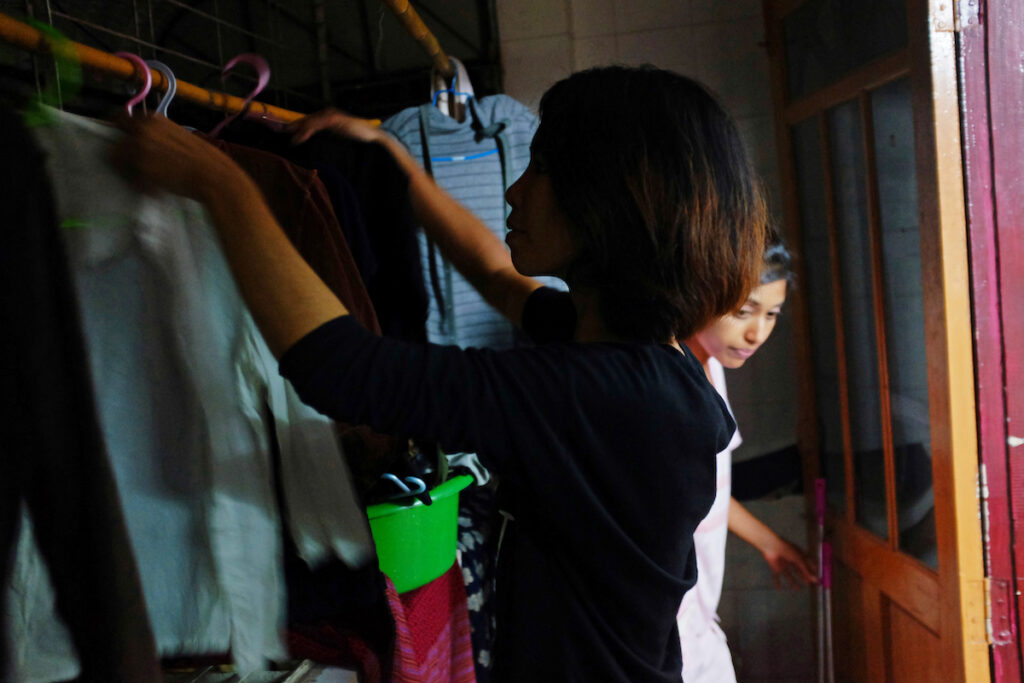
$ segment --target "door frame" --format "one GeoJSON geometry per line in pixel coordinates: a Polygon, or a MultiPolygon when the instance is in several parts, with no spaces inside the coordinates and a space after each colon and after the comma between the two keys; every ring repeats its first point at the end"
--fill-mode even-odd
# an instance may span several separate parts
{"type": "Polygon", "coordinates": [[[989,652],[985,626],[985,571],[982,538],[973,345],[967,229],[959,113],[960,108],[956,42],[959,26],[951,0],[910,0],[911,15],[927,25],[927,31],[911,31],[911,51],[916,68],[927,75],[915,90],[915,128],[923,131],[918,143],[918,165],[933,164],[934,172],[919,178],[921,225],[932,226],[932,234],[922,233],[922,260],[939,266],[924,269],[925,291],[941,292],[941,296],[925,297],[926,332],[937,348],[929,353],[929,381],[933,427],[933,476],[937,526],[953,531],[939,534],[939,589],[943,607],[940,636],[960,646],[944,648],[944,671],[959,672],[964,680],[990,679],[989,652]],[[944,442],[942,450],[934,449],[936,435],[944,442]]]}

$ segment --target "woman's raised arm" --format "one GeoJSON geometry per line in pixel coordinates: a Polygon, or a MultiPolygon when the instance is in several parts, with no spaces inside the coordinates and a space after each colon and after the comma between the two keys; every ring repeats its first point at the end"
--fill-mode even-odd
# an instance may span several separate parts
{"type": "Polygon", "coordinates": [[[126,120],[121,124],[127,134],[112,151],[111,161],[126,179],[143,192],[169,192],[200,201],[207,207],[239,289],[272,352],[279,357],[298,340],[327,321],[349,312],[297,252],[271,213],[260,191],[246,173],[218,149],[160,115],[126,120]]]}
{"type": "Polygon", "coordinates": [[[329,131],[357,140],[381,144],[388,150],[408,177],[411,203],[417,219],[442,253],[488,302],[516,325],[520,325],[524,303],[531,292],[540,286],[539,282],[516,271],[506,246],[476,216],[436,184],[423,168],[396,139],[370,122],[353,117],[336,110],[324,110],[301,119],[290,126],[296,143],[303,142],[317,132],[329,131]]]}

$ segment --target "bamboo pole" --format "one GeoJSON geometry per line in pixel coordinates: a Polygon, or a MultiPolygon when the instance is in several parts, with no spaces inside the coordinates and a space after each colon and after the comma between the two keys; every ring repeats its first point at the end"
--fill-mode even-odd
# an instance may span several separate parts
{"type": "Polygon", "coordinates": [[[430,57],[434,67],[444,78],[447,83],[454,75],[454,66],[442,49],[437,39],[425,24],[408,0],[382,0],[391,9],[410,35],[417,41],[430,57]]]}
{"type": "MultiPolygon", "coordinates": [[[[131,61],[69,40],[71,50],[83,67],[130,81],[137,78],[137,69],[131,61]]],[[[51,48],[48,36],[31,26],[0,13],[0,40],[15,46],[40,54],[51,54],[51,48]]],[[[243,98],[205,89],[180,80],[177,83],[177,97],[211,109],[232,113],[240,113],[245,105],[243,98]]],[[[253,100],[246,110],[251,114],[287,123],[302,118],[305,114],[284,109],[253,100]]],[[[161,72],[151,69],[154,88],[166,90],[168,82],[161,72]]]]}

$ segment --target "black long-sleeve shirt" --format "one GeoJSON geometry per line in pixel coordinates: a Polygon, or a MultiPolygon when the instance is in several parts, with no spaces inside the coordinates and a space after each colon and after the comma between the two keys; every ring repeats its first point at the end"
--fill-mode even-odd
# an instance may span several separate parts
{"type": "MultiPolygon", "coordinates": [[[[406,343],[370,335],[348,316],[331,320],[296,343],[281,359],[281,373],[292,381],[303,400],[333,418],[438,441],[448,451],[474,451],[500,476],[502,505],[514,518],[499,555],[498,610],[495,675],[498,681],[681,681],[681,658],[675,617],[682,595],[697,579],[692,532],[711,506],[716,488],[715,454],[729,443],[734,422],[693,355],[663,344],[549,342],[535,347],[498,351],[406,343]]],[[[523,321],[527,332],[538,339],[565,336],[572,325],[557,325],[566,295],[541,288],[528,301],[523,321]]]]}

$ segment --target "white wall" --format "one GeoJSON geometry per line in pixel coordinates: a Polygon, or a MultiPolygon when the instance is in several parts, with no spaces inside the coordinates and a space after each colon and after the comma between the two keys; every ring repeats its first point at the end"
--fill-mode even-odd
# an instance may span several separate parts
{"type": "MultiPolygon", "coordinates": [[[[542,94],[552,83],[579,69],[606,64],[654,64],[699,79],[712,89],[736,119],[749,153],[768,190],[773,211],[778,217],[778,177],[768,65],[760,0],[496,0],[507,94],[536,109],[542,94]]],[[[729,541],[725,586],[720,612],[740,681],[813,680],[814,668],[810,591],[780,592],[772,588],[771,575],[758,553],[732,535],[729,541]]],[[[770,340],[745,368],[727,373],[730,396],[745,442],[733,457],[738,461],[794,444],[796,412],[795,373],[790,319],[784,315],[770,340]]],[[[780,533],[803,544],[803,497],[789,496],[780,500],[755,503],[753,510],[780,533]]]]}

